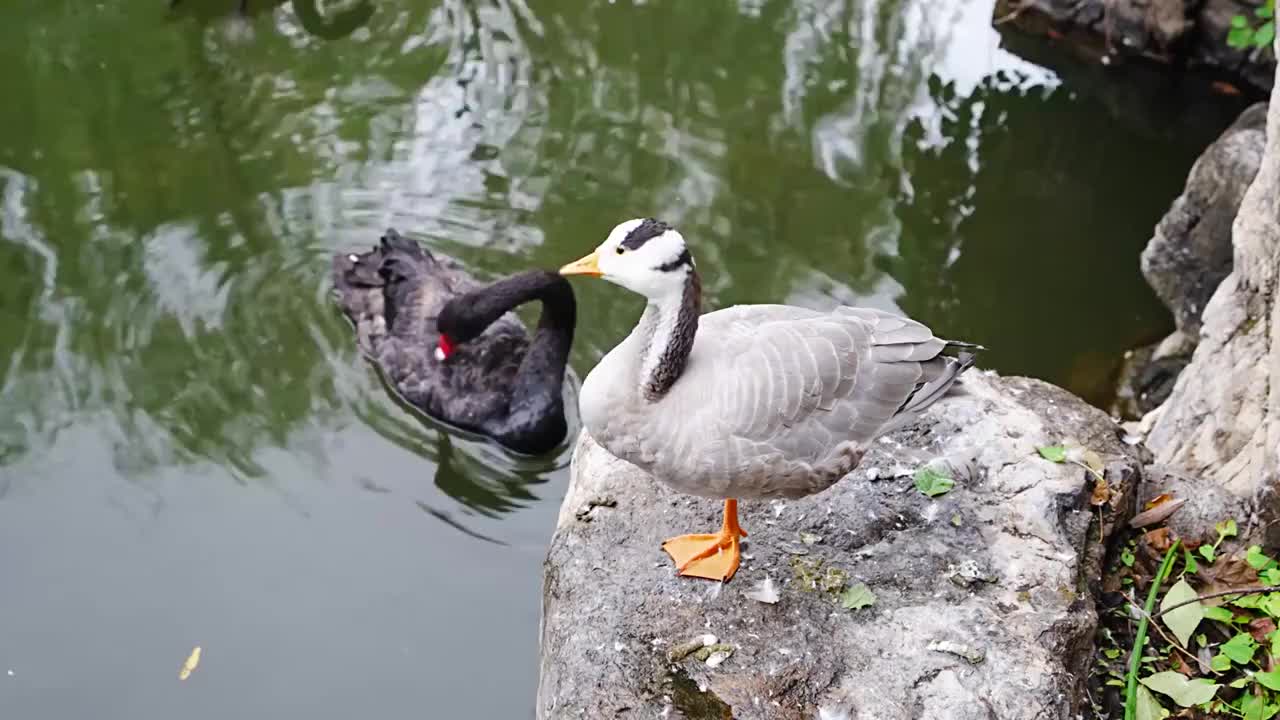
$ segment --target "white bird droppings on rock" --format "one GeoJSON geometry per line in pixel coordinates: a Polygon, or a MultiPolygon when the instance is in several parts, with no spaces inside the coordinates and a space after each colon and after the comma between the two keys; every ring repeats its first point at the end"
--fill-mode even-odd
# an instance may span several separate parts
{"type": "Polygon", "coordinates": [[[767,577],[752,589],[743,594],[748,598],[760,602],[770,604],[774,604],[778,602],[779,598],[779,594],[774,583],[771,578],[767,577]]]}
{"type": "Polygon", "coordinates": [[[930,650],[947,653],[958,656],[963,658],[972,664],[979,664],[985,660],[985,652],[980,649],[975,648],[968,645],[947,640],[933,641],[926,647],[930,650]]]}
{"type": "Polygon", "coordinates": [[[832,709],[825,707],[819,706],[817,720],[850,720],[850,716],[844,711],[837,709],[832,709]]]}

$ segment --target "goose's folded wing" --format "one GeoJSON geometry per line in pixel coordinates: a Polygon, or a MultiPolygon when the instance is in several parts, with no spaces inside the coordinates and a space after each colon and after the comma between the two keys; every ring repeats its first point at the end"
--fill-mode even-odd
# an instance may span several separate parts
{"type": "Polygon", "coordinates": [[[954,359],[939,354],[947,344],[922,324],[893,314],[867,309],[841,308],[823,313],[771,305],[754,313],[751,307],[708,328],[712,347],[722,348],[718,361],[698,369],[718,376],[710,402],[723,431],[757,454],[778,454],[794,460],[817,461],[844,441],[868,442],[887,429],[901,412],[918,410],[911,399],[933,394],[939,381],[949,385],[956,373],[947,372],[954,359]]]}

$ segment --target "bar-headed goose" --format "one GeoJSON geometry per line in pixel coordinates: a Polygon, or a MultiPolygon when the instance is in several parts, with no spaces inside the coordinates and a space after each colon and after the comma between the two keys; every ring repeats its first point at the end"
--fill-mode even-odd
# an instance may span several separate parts
{"type": "Polygon", "coordinates": [[[739,564],[739,538],[747,535],[738,524],[736,498],[802,497],[825,490],[856,467],[872,439],[909,420],[943,396],[974,360],[975,345],[938,339],[923,324],[885,311],[850,307],[821,311],[786,305],[741,305],[701,315],[699,274],[681,233],[654,219],[634,219],[617,225],[596,251],[560,269],[561,274],[601,277],[645,296],[649,301],[635,329],[594,367],[580,391],[580,414],[590,436],[610,453],[647,471],[676,490],[693,495],[725,499],[723,528],[717,533],[676,536],[662,544],[682,575],[721,580],[731,579],[739,564]]]}

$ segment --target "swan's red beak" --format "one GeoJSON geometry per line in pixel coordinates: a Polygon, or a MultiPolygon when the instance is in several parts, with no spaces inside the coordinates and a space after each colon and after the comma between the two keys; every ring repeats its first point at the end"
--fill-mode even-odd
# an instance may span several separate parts
{"type": "Polygon", "coordinates": [[[558,271],[562,275],[583,275],[595,277],[603,275],[598,264],[598,255],[595,251],[578,260],[564,266],[558,271]]]}
{"type": "Polygon", "coordinates": [[[446,335],[442,334],[439,337],[438,345],[435,353],[438,360],[443,360],[453,354],[455,347],[452,341],[446,335]]]}

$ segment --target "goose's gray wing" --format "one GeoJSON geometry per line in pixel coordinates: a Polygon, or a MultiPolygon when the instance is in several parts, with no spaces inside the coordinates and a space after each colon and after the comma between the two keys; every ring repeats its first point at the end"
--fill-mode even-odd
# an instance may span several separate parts
{"type": "Polygon", "coordinates": [[[720,356],[717,361],[698,365],[680,382],[707,383],[717,389],[708,399],[722,433],[742,461],[755,457],[810,464],[826,462],[832,453],[851,442],[863,447],[879,435],[910,419],[942,396],[973,359],[941,354],[951,342],[935,337],[926,326],[904,317],[879,310],[844,307],[825,312],[787,306],[744,306],[703,316],[707,321],[697,338],[720,356]]]}

